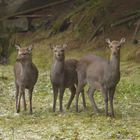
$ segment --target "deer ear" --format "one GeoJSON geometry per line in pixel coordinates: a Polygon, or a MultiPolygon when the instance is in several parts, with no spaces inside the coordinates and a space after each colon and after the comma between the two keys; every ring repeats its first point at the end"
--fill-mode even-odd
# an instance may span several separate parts
{"type": "Polygon", "coordinates": [[[125,43],[126,39],[125,38],[121,38],[120,43],[120,44],[125,43]]]}
{"type": "Polygon", "coordinates": [[[112,46],[111,42],[109,38],[108,37],[105,41],[109,46],[110,49],[112,46]]]}
{"type": "Polygon", "coordinates": [[[65,49],[69,46],[67,44],[63,44],[63,49],[65,49]]]}
{"type": "Polygon", "coordinates": [[[32,51],[33,47],[33,45],[29,45],[28,48],[29,51],[32,51]]]}
{"type": "Polygon", "coordinates": [[[20,50],[21,47],[19,45],[15,44],[15,48],[18,50],[20,50]]]}
{"type": "Polygon", "coordinates": [[[108,38],[104,40],[106,41],[105,42],[109,44],[110,46],[111,42],[109,38],[108,38]]]}

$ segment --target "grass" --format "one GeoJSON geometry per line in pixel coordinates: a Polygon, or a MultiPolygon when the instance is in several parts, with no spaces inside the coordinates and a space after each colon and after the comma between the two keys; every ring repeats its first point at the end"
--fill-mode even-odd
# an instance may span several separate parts
{"type": "MultiPolygon", "coordinates": [[[[100,93],[96,92],[95,97],[96,101],[102,113],[98,114],[98,115],[94,113],[89,102],[87,95],[86,94],[87,108],[85,111],[80,100],[80,108],[81,112],[76,114],[75,110],[74,101],[73,102],[70,110],[65,110],[66,113],[60,114],[57,107],[57,113],[52,113],[52,91],[51,84],[49,78],[49,71],[51,63],[52,57],[51,51],[48,46],[49,42],[47,39],[36,44],[33,53],[33,60],[36,64],[39,69],[39,78],[34,90],[33,99],[33,115],[29,115],[29,111],[25,112],[23,111],[19,114],[15,114],[15,88],[14,83],[13,70],[12,66],[15,60],[16,54],[15,50],[11,53],[10,58],[10,65],[6,66],[0,66],[0,108],[0,139],[17,140],[35,140],[63,140],[61,139],[70,140],[100,140],[98,139],[104,140],[111,139],[109,140],[123,139],[140,140],[140,125],[139,127],[140,117],[140,65],[134,63],[131,58],[130,61],[126,62],[128,53],[130,57],[134,55],[130,52],[131,47],[124,47],[121,54],[124,55],[122,59],[125,62],[121,62],[121,71],[122,77],[117,87],[114,102],[114,106],[116,118],[112,119],[104,115],[104,103],[103,98],[100,93]]],[[[106,51],[98,50],[92,47],[92,44],[86,44],[83,48],[83,45],[73,49],[71,45],[71,50],[68,49],[66,52],[66,58],[79,58],[84,55],[90,52],[95,53],[98,55],[103,56],[109,54],[108,48],[106,51]]],[[[62,43],[62,39],[64,38],[65,34],[59,34],[58,36],[56,35],[55,39],[50,41],[52,42],[62,43]]],[[[66,105],[70,94],[68,90],[67,90],[64,96],[64,109],[66,105]]],[[[23,47],[30,42],[31,36],[29,39],[22,37],[23,47]]],[[[45,33],[42,32],[41,37],[45,36],[45,33]]],[[[36,38],[36,35],[32,35],[32,38],[36,38]]],[[[28,102],[28,93],[26,96],[28,102]]],[[[67,42],[67,40],[63,40],[63,42],[67,42]]],[[[66,33],[69,37],[69,32],[66,33]]]]}
{"type": "MultiPolygon", "coordinates": [[[[140,117],[140,65],[135,63],[130,59],[131,61],[126,62],[127,58],[127,54],[134,55],[130,52],[131,47],[124,47],[121,54],[124,55],[121,64],[121,71],[122,77],[117,87],[114,102],[115,116],[114,120],[104,115],[104,103],[103,98],[100,93],[96,92],[95,97],[96,101],[102,113],[98,114],[98,115],[94,113],[89,102],[87,95],[86,94],[87,108],[85,111],[80,100],[80,108],[81,112],[76,114],[75,110],[74,101],[73,102],[70,111],[67,110],[62,114],[59,113],[58,108],[56,113],[52,113],[52,91],[51,84],[49,78],[49,71],[51,63],[52,57],[52,53],[48,46],[49,42],[47,39],[36,44],[33,53],[33,60],[36,64],[39,69],[39,78],[34,90],[33,99],[33,115],[29,115],[28,110],[27,112],[21,111],[20,115],[15,113],[15,94],[14,78],[12,73],[13,69],[12,66],[15,60],[16,54],[14,50],[10,56],[10,65],[6,66],[0,66],[0,87],[1,91],[0,96],[0,139],[17,140],[35,140],[63,140],[61,139],[70,140],[104,140],[111,139],[109,140],[123,139],[140,140],[140,125],[139,127],[140,117]]],[[[71,45],[71,50],[66,50],[66,58],[79,58],[84,55],[90,52],[102,56],[109,54],[109,50],[103,51],[99,49],[93,48],[92,44],[87,44],[84,46],[79,46],[73,49],[71,45]]],[[[63,39],[66,34],[70,35],[68,31],[67,33],[63,34],[56,35],[55,39],[50,41],[60,43],[67,41],[63,39]]],[[[64,96],[64,109],[66,105],[70,94],[68,90],[67,90],[64,96]]],[[[23,46],[29,43],[30,37],[28,39],[23,37],[23,46]]],[[[32,35],[32,38],[36,38],[36,35],[32,35]]],[[[28,93],[26,96],[28,102],[28,93]]],[[[43,31],[41,37],[44,36],[43,31]]]]}
{"type": "MultiPolygon", "coordinates": [[[[27,112],[21,111],[20,115],[15,113],[15,99],[14,94],[15,90],[14,83],[14,78],[12,72],[12,65],[4,66],[0,66],[0,83],[1,87],[0,100],[0,139],[16,140],[20,140],[24,139],[29,140],[63,140],[61,139],[70,140],[90,140],[92,139],[97,140],[101,139],[104,140],[111,139],[109,140],[123,139],[140,140],[140,128],[139,124],[140,120],[140,82],[140,66],[134,63],[126,62],[122,62],[121,65],[122,77],[120,82],[117,88],[114,101],[114,105],[116,116],[114,119],[109,118],[104,115],[104,103],[103,98],[100,93],[96,92],[95,97],[96,101],[99,107],[103,111],[98,115],[94,113],[90,105],[88,98],[86,94],[87,108],[86,110],[83,109],[82,104],[80,99],[80,113],[76,113],[74,103],[73,101],[70,111],[66,110],[63,114],[59,113],[58,108],[56,113],[52,113],[52,90],[49,78],[49,70],[44,68],[39,69],[39,78],[37,83],[35,87],[33,98],[33,115],[29,115],[28,110],[27,112]]],[[[64,97],[64,109],[69,97],[69,91],[67,90],[64,97]]]]}
{"type": "MultiPolygon", "coordinates": [[[[114,100],[115,118],[111,119],[112,118],[104,116],[104,102],[103,98],[99,92],[96,92],[95,97],[97,104],[101,111],[101,114],[95,114],[92,109],[87,94],[86,97],[87,107],[84,111],[80,98],[80,102],[79,104],[81,112],[76,114],[75,109],[75,101],[73,101],[70,111],[65,109],[70,94],[67,89],[64,98],[64,107],[65,111],[63,114],[59,113],[59,107],[57,101],[57,112],[55,113],[52,112],[52,89],[49,77],[49,71],[51,63],[52,57],[52,53],[49,48],[48,44],[53,42],[55,44],[69,43],[71,50],[69,48],[66,52],[66,58],[79,58],[84,55],[90,52],[102,56],[109,54],[109,50],[95,47],[97,45],[93,42],[85,43],[88,37],[90,36],[89,33],[92,33],[91,18],[94,13],[94,9],[92,9],[92,6],[98,5],[98,0],[92,3],[90,8],[84,11],[85,17],[84,21],[73,31],[67,30],[64,34],[60,33],[49,39],[41,40],[47,36],[47,31],[40,31],[30,34],[22,35],[17,37],[18,41],[22,43],[23,47],[30,43],[35,42],[35,47],[33,51],[33,60],[36,64],[39,69],[39,78],[34,90],[33,99],[33,115],[29,115],[28,111],[22,111],[18,114],[15,113],[15,88],[14,83],[13,70],[12,66],[15,61],[16,53],[15,49],[12,49],[9,60],[10,60],[10,64],[6,66],[0,66],[0,128],[0,140],[62,140],[118,140],[116,139],[125,140],[140,140],[140,102],[140,65],[133,62],[135,58],[135,53],[140,48],[136,47],[132,49],[132,45],[128,44],[122,49],[121,58],[123,62],[121,62],[121,79],[117,87],[114,100]],[[40,40],[42,41],[37,42],[36,40],[40,40]]],[[[76,18],[80,19],[80,14],[75,11],[70,13],[75,25],[79,20],[76,18]]],[[[54,25],[53,24],[54,31],[57,31],[60,25],[60,21],[56,21],[54,25]]],[[[77,0],[77,4],[80,3],[83,7],[82,3],[83,1],[77,0]]],[[[28,105],[28,93],[26,96],[28,105]]],[[[93,1],[89,1],[90,3],[93,1]]]]}

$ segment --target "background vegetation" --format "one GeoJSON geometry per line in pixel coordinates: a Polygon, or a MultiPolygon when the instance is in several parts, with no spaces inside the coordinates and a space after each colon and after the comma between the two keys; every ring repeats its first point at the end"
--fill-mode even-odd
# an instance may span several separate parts
{"type": "MultiPolygon", "coordinates": [[[[114,140],[118,139],[131,140],[140,140],[140,93],[140,55],[139,39],[140,35],[138,30],[136,37],[138,44],[132,44],[132,38],[136,23],[138,19],[136,19],[119,26],[111,28],[111,24],[119,20],[124,15],[140,9],[139,4],[139,0],[129,1],[131,0],[119,0],[115,1],[111,0],[102,1],[98,0],[77,0],[66,3],[38,11],[32,14],[52,14],[55,18],[47,20],[41,19],[37,19],[33,20],[32,24],[40,28],[36,30],[13,34],[11,39],[19,43],[24,47],[34,43],[33,57],[33,61],[37,66],[39,70],[39,78],[34,90],[33,99],[33,115],[29,115],[28,110],[27,112],[21,111],[20,115],[15,113],[15,90],[13,72],[13,64],[15,63],[16,55],[16,49],[11,46],[8,52],[9,60],[7,65],[0,65],[0,134],[0,139],[5,140],[23,140],[63,140],[61,139],[70,140],[108,140],[106,139],[114,140]],[[52,111],[52,89],[49,77],[49,73],[52,60],[52,53],[49,47],[49,43],[58,44],[67,43],[69,47],[66,51],[66,59],[71,58],[75,58],[79,59],[83,56],[90,53],[98,55],[109,59],[110,52],[104,41],[104,39],[109,37],[111,39],[120,40],[121,37],[125,37],[127,41],[121,50],[121,79],[117,87],[114,100],[115,118],[106,117],[104,114],[104,101],[100,92],[96,92],[95,97],[97,104],[101,110],[101,114],[95,114],[92,109],[86,93],[87,109],[84,110],[80,101],[80,113],[75,113],[75,101],[73,102],[70,111],[67,110],[62,114],[58,112],[54,113],[52,111]],[[65,30],[61,31],[60,28],[66,18],[69,18],[72,22],[65,30]],[[94,32],[102,21],[104,21],[104,29],[100,29],[97,34],[93,37],[94,32]],[[51,21],[49,25],[47,21],[51,21]]],[[[64,108],[66,105],[70,94],[68,90],[67,90],[64,96],[64,108]]],[[[28,102],[28,93],[26,96],[28,102]]]]}

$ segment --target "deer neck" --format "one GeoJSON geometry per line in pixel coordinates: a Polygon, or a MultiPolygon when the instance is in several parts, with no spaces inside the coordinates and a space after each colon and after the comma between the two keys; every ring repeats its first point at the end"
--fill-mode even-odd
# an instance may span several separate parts
{"type": "Polygon", "coordinates": [[[54,61],[53,68],[54,72],[58,74],[61,74],[64,70],[64,58],[63,60],[59,60],[55,59],[54,61]]]}
{"type": "Polygon", "coordinates": [[[120,53],[119,51],[117,55],[113,54],[111,54],[110,59],[110,64],[113,72],[115,72],[115,73],[120,71],[120,53]]]}
{"type": "Polygon", "coordinates": [[[30,61],[23,61],[25,62],[21,61],[16,61],[18,62],[22,65],[20,65],[21,69],[21,76],[24,76],[26,74],[27,75],[28,73],[30,77],[30,75],[32,72],[31,73],[32,65],[32,60],[30,61]]]}
{"type": "Polygon", "coordinates": [[[28,66],[32,64],[32,60],[27,60],[29,61],[21,61],[22,66],[28,66]]]}

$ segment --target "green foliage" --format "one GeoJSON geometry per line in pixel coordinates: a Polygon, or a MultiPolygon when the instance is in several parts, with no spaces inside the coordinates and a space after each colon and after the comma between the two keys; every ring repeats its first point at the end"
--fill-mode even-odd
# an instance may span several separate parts
{"type": "Polygon", "coordinates": [[[55,21],[53,24],[52,31],[53,29],[53,33],[57,33],[60,27],[61,23],[60,21],[55,21]]]}

